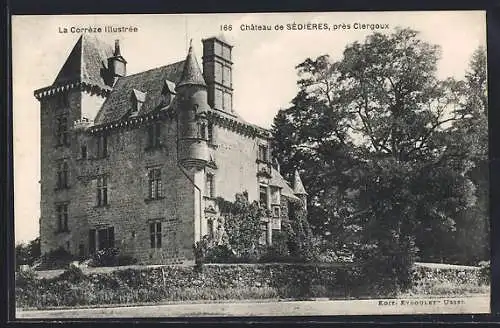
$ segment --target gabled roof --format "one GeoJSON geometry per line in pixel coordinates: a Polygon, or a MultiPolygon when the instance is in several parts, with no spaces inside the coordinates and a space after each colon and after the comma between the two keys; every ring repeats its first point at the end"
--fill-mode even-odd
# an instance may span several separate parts
{"type": "Polygon", "coordinates": [[[176,87],[174,82],[167,80],[165,80],[164,91],[172,94],[176,94],[175,90],[175,86],[176,87]]]}
{"type": "Polygon", "coordinates": [[[147,94],[145,101],[141,109],[141,113],[148,113],[158,108],[162,103],[162,94],[165,84],[160,81],[177,81],[180,77],[184,65],[184,61],[180,61],[175,63],[146,71],[136,74],[118,78],[110,94],[102,106],[95,120],[95,124],[103,124],[113,122],[121,119],[134,108],[133,97],[130,90],[135,89],[147,94]]]}
{"type": "Polygon", "coordinates": [[[146,93],[143,92],[135,89],[133,89],[133,93],[135,98],[138,102],[144,102],[146,98],[146,93]]]}
{"type": "Polygon", "coordinates": [[[70,53],[58,74],[53,84],[56,85],[71,81],[79,81],[84,82],[101,87],[107,88],[104,74],[107,68],[107,59],[113,55],[113,50],[112,46],[100,40],[93,36],[82,34],[70,53]]]}
{"type": "Polygon", "coordinates": [[[204,78],[195,56],[192,44],[190,44],[189,50],[187,55],[183,69],[182,74],[176,86],[178,88],[184,85],[195,85],[206,86],[204,78]]]}

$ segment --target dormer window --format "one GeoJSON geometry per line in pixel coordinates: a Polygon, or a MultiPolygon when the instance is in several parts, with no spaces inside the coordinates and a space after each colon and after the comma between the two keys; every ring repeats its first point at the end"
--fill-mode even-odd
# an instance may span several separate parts
{"type": "Polygon", "coordinates": [[[171,104],[172,100],[176,93],[175,90],[175,83],[171,82],[172,81],[165,80],[163,86],[161,96],[162,94],[161,107],[168,106],[171,104]]]}
{"type": "Polygon", "coordinates": [[[146,93],[140,91],[135,89],[133,89],[133,106],[131,112],[132,114],[136,114],[140,112],[145,101],[146,97],[146,93]]]}

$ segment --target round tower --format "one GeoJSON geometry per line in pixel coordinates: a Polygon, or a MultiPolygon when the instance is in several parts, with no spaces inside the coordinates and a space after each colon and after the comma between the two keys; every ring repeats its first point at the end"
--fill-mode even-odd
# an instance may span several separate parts
{"type": "Polygon", "coordinates": [[[210,108],[207,99],[207,87],[193,50],[191,43],[184,65],[183,71],[180,80],[176,86],[177,97],[179,101],[177,109],[178,131],[178,159],[181,165],[188,169],[194,168],[201,169],[206,165],[209,159],[209,153],[207,141],[208,136],[207,129],[208,124],[206,114],[210,108]]]}

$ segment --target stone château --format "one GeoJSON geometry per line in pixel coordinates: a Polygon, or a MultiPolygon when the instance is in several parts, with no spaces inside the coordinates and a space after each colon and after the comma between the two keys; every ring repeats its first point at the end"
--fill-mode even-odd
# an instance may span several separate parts
{"type": "Polygon", "coordinates": [[[271,244],[274,231],[280,230],[282,221],[287,219],[290,201],[300,201],[305,207],[307,195],[297,171],[291,185],[280,175],[279,165],[271,159],[270,131],[244,121],[233,108],[232,67],[232,47],[222,36],[203,39],[202,70],[199,66],[191,44],[185,60],[131,75],[126,74],[127,63],[117,40],[113,47],[94,37],[83,34],[79,37],[52,85],[36,90],[34,94],[41,104],[41,205],[40,231],[42,254],[62,247],[74,255],[85,257],[100,249],[114,247],[146,264],[168,263],[193,259],[193,244],[205,235],[213,235],[223,227],[216,199],[220,197],[232,201],[237,193],[245,193],[250,201],[258,201],[270,214],[261,223],[261,242],[271,244]]]}

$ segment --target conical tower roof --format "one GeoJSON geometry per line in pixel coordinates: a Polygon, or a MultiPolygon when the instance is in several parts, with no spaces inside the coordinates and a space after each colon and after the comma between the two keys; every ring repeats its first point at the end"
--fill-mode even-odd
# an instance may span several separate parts
{"type": "Polygon", "coordinates": [[[296,195],[307,195],[307,192],[306,192],[300,177],[298,170],[295,170],[294,175],[293,188],[295,196],[296,195]]]}
{"type": "Polygon", "coordinates": [[[207,87],[201,70],[199,66],[194,53],[191,39],[189,50],[185,61],[184,66],[181,77],[175,88],[178,88],[184,85],[197,85],[207,87]]]}

